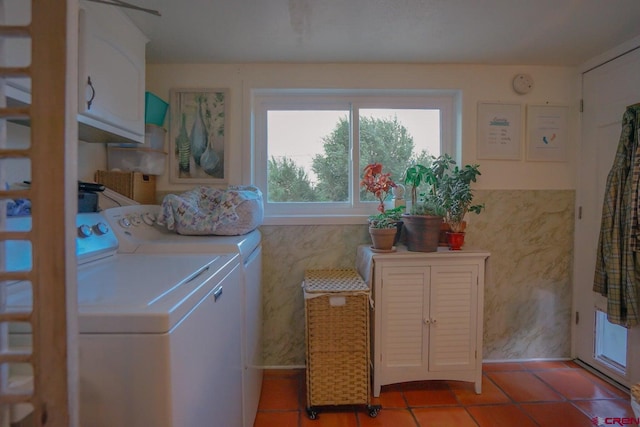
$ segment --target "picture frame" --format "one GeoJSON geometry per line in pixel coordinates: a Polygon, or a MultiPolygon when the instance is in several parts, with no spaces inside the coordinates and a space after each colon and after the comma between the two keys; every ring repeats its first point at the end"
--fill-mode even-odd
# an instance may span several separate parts
{"type": "Polygon", "coordinates": [[[542,105],[527,105],[527,148],[526,157],[527,161],[551,161],[560,162],[567,161],[568,123],[568,107],[564,106],[542,105]]]}
{"type": "Polygon", "coordinates": [[[522,109],[521,104],[509,104],[494,102],[478,102],[477,119],[477,159],[504,160],[521,160],[521,137],[522,109]]]}
{"type": "Polygon", "coordinates": [[[169,178],[170,183],[193,184],[225,184],[228,180],[228,163],[229,144],[227,132],[228,128],[228,111],[229,89],[170,89],[169,178]]]}

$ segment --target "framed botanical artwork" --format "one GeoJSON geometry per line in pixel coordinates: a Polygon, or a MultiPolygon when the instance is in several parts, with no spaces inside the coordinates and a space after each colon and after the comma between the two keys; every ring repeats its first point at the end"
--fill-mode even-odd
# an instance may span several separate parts
{"type": "Polygon", "coordinates": [[[521,104],[510,104],[481,102],[478,104],[477,117],[477,159],[521,160],[521,104]]]}
{"type": "Polygon", "coordinates": [[[171,89],[170,94],[169,179],[171,183],[218,184],[226,183],[228,179],[228,140],[226,132],[228,128],[228,89],[171,89]]]}
{"type": "Polygon", "coordinates": [[[567,160],[568,128],[568,107],[564,106],[540,105],[527,105],[527,161],[554,161],[561,162],[567,160]]]}

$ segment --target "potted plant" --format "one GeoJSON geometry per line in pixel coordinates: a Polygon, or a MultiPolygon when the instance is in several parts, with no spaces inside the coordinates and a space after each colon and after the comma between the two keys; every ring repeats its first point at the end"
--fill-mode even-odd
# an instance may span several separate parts
{"type": "Polygon", "coordinates": [[[374,215],[369,216],[369,232],[372,239],[374,249],[385,250],[392,250],[399,239],[402,223],[401,218],[406,206],[400,206],[395,208],[386,210],[384,212],[374,215]]]}
{"type": "Polygon", "coordinates": [[[404,174],[404,183],[410,186],[411,202],[410,213],[402,215],[406,234],[406,241],[408,250],[422,252],[433,252],[437,250],[439,241],[440,227],[443,221],[444,210],[437,202],[436,196],[441,178],[446,168],[447,159],[442,157],[436,158],[431,156],[429,166],[418,164],[408,167],[404,174]],[[419,192],[420,185],[425,186],[425,191],[419,192]]]}
{"type": "Polygon", "coordinates": [[[382,173],[383,165],[378,163],[373,163],[366,166],[363,171],[363,176],[359,186],[368,192],[372,193],[376,199],[378,199],[379,203],[377,210],[382,214],[385,210],[384,201],[396,184],[390,177],[391,173],[382,173]]]}
{"type": "Polygon", "coordinates": [[[379,203],[377,209],[380,213],[369,216],[369,231],[373,244],[373,248],[377,250],[392,250],[397,232],[397,222],[401,212],[398,208],[389,210],[385,210],[384,201],[390,192],[396,185],[391,178],[389,173],[382,173],[383,166],[377,162],[366,166],[363,171],[363,176],[360,184],[362,188],[371,193],[378,199],[379,203]]]}
{"type": "Polygon", "coordinates": [[[447,233],[450,250],[459,250],[464,243],[464,220],[467,213],[472,212],[478,214],[484,209],[484,204],[472,204],[474,195],[471,189],[471,183],[476,181],[478,175],[481,175],[478,164],[466,165],[461,168],[450,158],[442,164],[446,166],[439,180],[439,183],[435,195],[436,202],[441,206],[444,212],[444,220],[451,230],[447,233]]]}

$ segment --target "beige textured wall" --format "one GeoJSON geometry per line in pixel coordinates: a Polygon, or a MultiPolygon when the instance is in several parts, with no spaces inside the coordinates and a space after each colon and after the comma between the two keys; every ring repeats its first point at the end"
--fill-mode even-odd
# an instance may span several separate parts
{"type": "MultiPolygon", "coordinates": [[[[465,64],[150,64],[147,68],[147,89],[166,99],[173,88],[230,88],[228,130],[230,162],[229,184],[247,184],[253,181],[251,165],[251,90],[263,88],[432,89],[460,90],[460,139],[463,164],[481,163],[482,176],[476,185],[478,198],[487,202],[487,212],[470,218],[467,243],[492,252],[493,280],[486,285],[485,359],[504,359],[569,357],[570,353],[570,303],[575,187],[579,123],[578,103],[580,90],[580,75],[574,67],[469,65],[465,64]],[[477,107],[479,102],[497,102],[521,105],[520,160],[499,160],[477,159],[477,107]],[[526,132],[526,110],[528,105],[567,105],[569,110],[567,150],[569,154],[566,162],[525,162],[526,132]],[[535,90],[524,96],[516,94],[511,87],[512,76],[523,72],[531,74],[536,82],[535,90]]],[[[261,226],[264,237],[264,348],[265,364],[271,366],[304,365],[304,312],[300,285],[305,268],[353,267],[357,245],[370,243],[364,217],[361,225],[261,226]]],[[[171,183],[165,173],[157,182],[159,193],[188,190],[184,184],[171,183]]]]}
{"type": "MultiPolygon", "coordinates": [[[[475,199],[486,204],[486,211],[479,216],[473,215],[469,218],[466,246],[491,251],[490,276],[485,289],[484,358],[489,360],[570,357],[570,324],[575,192],[570,190],[478,190],[475,199]]],[[[365,224],[361,225],[291,226],[263,226],[264,270],[263,274],[264,340],[264,365],[269,366],[304,366],[304,306],[300,287],[305,268],[346,268],[354,266],[357,245],[371,243],[365,224]]]]}
{"type": "MultiPolygon", "coordinates": [[[[251,154],[252,90],[286,88],[415,90],[419,89],[438,90],[460,90],[460,152],[463,164],[481,163],[482,176],[476,188],[489,190],[522,189],[575,189],[579,120],[578,106],[581,77],[574,67],[473,65],[465,64],[148,64],[146,79],[147,89],[168,101],[171,88],[229,88],[229,128],[224,130],[229,139],[229,158],[230,164],[229,185],[252,183],[251,154]],[[521,105],[520,140],[521,160],[501,160],[477,159],[477,108],[479,102],[496,102],[521,105]],[[564,105],[569,107],[567,148],[568,157],[566,162],[521,161],[525,158],[526,124],[526,105],[564,105]],[[514,75],[524,72],[531,74],[535,80],[535,90],[525,96],[514,93],[511,84],[514,75]]],[[[169,173],[158,177],[157,185],[158,191],[186,191],[192,187],[188,184],[170,182],[169,173]]],[[[170,129],[167,138],[172,138],[170,129]]]]}

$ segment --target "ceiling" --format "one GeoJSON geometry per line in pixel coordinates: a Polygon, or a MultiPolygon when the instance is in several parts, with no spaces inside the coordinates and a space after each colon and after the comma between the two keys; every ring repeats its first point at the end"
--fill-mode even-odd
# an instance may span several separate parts
{"type": "Polygon", "coordinates": [[[160,11],[161,17],[130,9],[123,9],[150,39],[147,49],[147,63],[339,62],[516,64],[521,65],[578,65],[624,42],[640,36],[640,0],[299,0],[129,0],[135,5],[160,11]]]}

